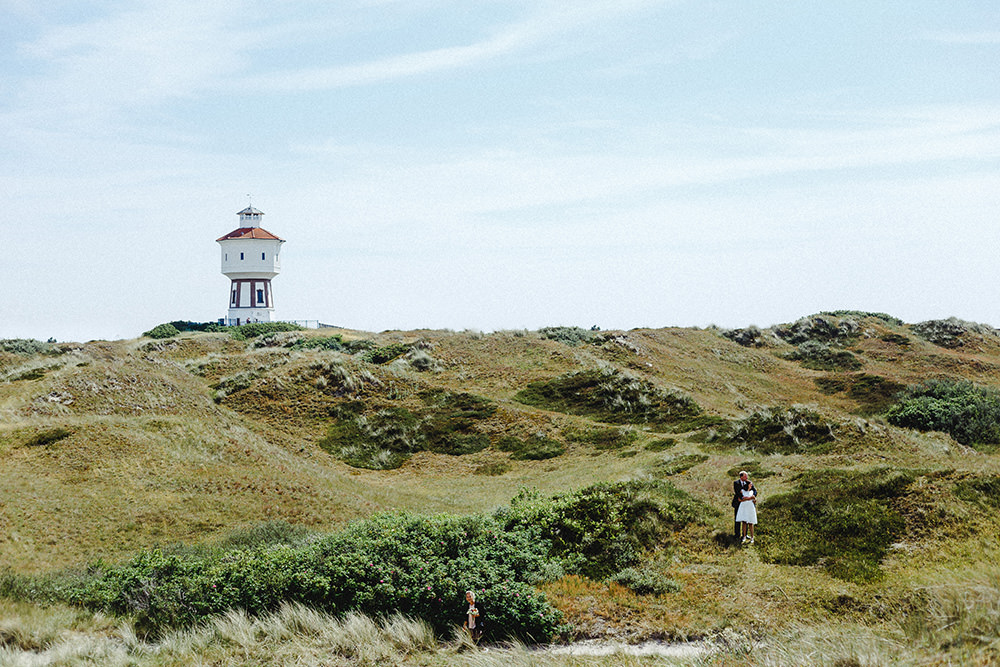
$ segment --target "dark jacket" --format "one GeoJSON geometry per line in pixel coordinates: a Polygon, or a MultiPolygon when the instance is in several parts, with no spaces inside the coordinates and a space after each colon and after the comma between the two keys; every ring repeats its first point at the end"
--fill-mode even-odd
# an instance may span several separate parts
{"type": "MultiPolygon", "coordinates": [[[[733,482],[733,493],[732,506],[734,509],[738,508],[742,500],[745,486],[750,484],[749,480],[745,483],[738,479],[733,482]]],[[[756,488],[754,487],[753,492],[754,498],[757,495],[756,488]]]]}

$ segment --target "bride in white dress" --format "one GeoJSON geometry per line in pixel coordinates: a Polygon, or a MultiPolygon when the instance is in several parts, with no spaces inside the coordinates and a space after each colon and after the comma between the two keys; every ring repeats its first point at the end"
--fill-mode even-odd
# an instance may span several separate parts
{"type": "Polygon", "coordinates": [[[742,492],[742,499],[736,515],[735,520],[742,523],[743,527],[743,542],[754,543],[754,530],[757,523],[756,504],[756,492],[751,482],[742,492]]]}

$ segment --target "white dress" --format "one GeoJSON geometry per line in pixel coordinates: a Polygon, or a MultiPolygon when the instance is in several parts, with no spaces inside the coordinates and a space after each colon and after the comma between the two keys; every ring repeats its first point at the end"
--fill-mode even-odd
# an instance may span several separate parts
{"type": "MultiPolygon", "coordinates": [[[[756,504],[751,501],[744,501],[740,503],[735,519],[738,522],[744,522],[752,524],[757,524],[756,504]]],[[[743,498],[750,498],[754,496],[753,490],[743,489],[743,498]]]]}

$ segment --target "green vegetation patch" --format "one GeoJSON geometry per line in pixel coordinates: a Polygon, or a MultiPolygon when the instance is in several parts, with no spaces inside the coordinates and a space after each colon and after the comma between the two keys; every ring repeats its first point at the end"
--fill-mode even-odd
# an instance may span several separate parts
{"type": "Polygon", "coordinates": [[[673,447],[676,446],[677,442],[674,438],[664,437],[648,442],[645,446],[646,451],[657,452],[664,451],[673,447]]]}
{"type": "Polygon", "coordinates": [[[963,500],[977,504],[991,511],[1000,509],[1000,476],[985,476],[967,480],[962,480],[956,484],[955,495],[963,500]]]}
{"type": "Polygon", "coordinates": [[[914,477],[911,473],[885,468],[866,471],[831,470],[805,473],[791,492],[770,498],[764,497],[759,506],[758,548],[765,560],[774,563],[805,566],[821,564],[833,577],[856,582],[874,581],[881,577],[880,563],[890,546],[904,534],[905,520],[892,502],[905,494],[914,477]]]}
{"type": "Polygon", "coordinates": [[[543,460],[557,457],[565,453],[565,446],[560,442],[541,433],[537,433],[523,439],[512,436],[503,436],[498,440],[497,448],[510,453],[512,460],[543,460]]]}
{"type": "Polygon", "coordinates": [[[477,466],[473,471],[473,474],[485,476],[500,476],[511,470],[511,464],[505,461],[498,462],[488,463],[477,466]]]}
{"type": "Polygon", "coordinates": [[[370,349],[362,355],[362,359],[367,362],[375,364],[385,364],[405,354],[410,351],[412,345],[401,343],[394,343],[389,345],[370,349]]]}
{"type": "Polygon", "coordinates": [[[337,334],[327,337],[301,338],[291,343],[289,347],[294,350],[316,349],[320,350],[341,351],[346,349],[341,334],[337,334]]]}
{"type": "Polygon", "coordinates": [[[177,336],[180,332],[176,327],[168,323],[164,323],[156,326],[152,329],[143,333],[143,337],[148,337],[156,339],[162,339],[177,336]]]}
{"type": "Polygon", "coordinates": [[[787,359],[799,361],[803,367],[815,370],[856,370],[862,367],[862,362],[852,353],[846,350],[831,348],[828,344],[816,341],[807,341],[802,343],[793,351],[785,355],[787,359]]]}
{"type": "Polygon", "coordinates": [[[893,404],[898,394],[905,389],[904,385],[882,376],[862,373],[860,374],[840,374],[818,378],[814,381],[820,391],[826,394],[844,393],[850,398],[859,403],[863,414],[873,414],[883,412],[893,404]]]}
{"type": "Polygon", "coordinates": [[[457,393],[435,390],[422,393],[424,407],[412,410],[397,406],[367,410],[362,402],[346,402],[337,407],[333,414],[336,421],[317,445],[337,458],[354,467],[373,469],[396,469],[415,452],[424,450],[453,455],[461,455],[480,451],[490,445],[489,437],[477,429],[478,423],[492,417],[497,407],[489,400],[467,393],[457,393]]]}
{"type": "Polygon", "coordinates": [[[679,582],[654,569],[629,567],[622,570],[608,579],[625,587],[640,595],[664,595],[680,591],[682,587],[679,582]]]}
{"type": "Polygon", "coordinates": [[[25,356],[30,356],[36,354],[58,354],[57,348],[50,343],[46,342],[42,342],[34,339],[0,339],[0,351],[25,356]]]}
{"type": "Polygon", "coordinates": [[[555,326],[557,327],[545,327],[538,330],[538,333],[544,338],[557,341],[570,346],[578,346],[582,344],[601,342],[603,339],[603,335],[598,327],[594,327],[590,329],[585,329],[578,327],[555,326]]]}
{"type": "Polygon", "coordinates": [[[660,544],[672,533],[692,523],[705,522],[712,512],[707,506],[665,481],[630,481],[612,484],[598,484],[576,492],[544,499],[538,494],[523,489],[511,502],[511,510],[502,510],[499,514],[507,530],[539,530],[541,538],[551,545],[551,555],[556,558],[567,573],[579,573],[597,580],[639,563],[642,553],[660,544]]]}
{"type": "Polygon", "coordinates": [[[274,611],[286,602],[298,602],[336,615],[357,611],[376,617],[400,613],[426,620],[441,635],[449,634],[464,610],[464,591],[472,588],[489,611],[490,630],[497,640],[510,636],[530,641],[549,641],[562,617],[529,583],[538,579],[548,562],[549,545],[534,529],[506,530],[496,518],[481,516],[462,517],[395,514],[377,516],[352,524],[343,531],[299,545],[281,544],[216,551],[198,555],[166,554],[159,550],[142,553],[120,566],[98,562],[85,572],[42,589],[28,585],[3,585],[5,591],[66,601],[107,613],[134,616],[137,630],[156,635],[175,627],[190,627],[218,614],[239,608],[254,616],[274,611]]]}
{"type": "Polygon", "coordinates": [[[596,427],[583,429],[569,428],[564,430],[563,435],[567,440],[588,445],[600,450],[618,450],[633,444],[638,440],[639,436],[637,432],[630,428],[619,428],[596,427]]]}
{"type": "Polygon", "coordinates": [[[984,336],[993,337],[1000,336],[1000,332],[989,325],[966,321],[954,317],[943,320],[929,320],[912,325],[911,330],[914,334],[927,341],[944,348],[952,349],[963,346],[965,337],[970,333],[977,333],[984,336]]]}
{"type": "Polygon", "coordinates": [[[621,424],[645,424],[655,429],[691,430],[707,419],[699,407],[691,398],[662,390],[650,382],[615,369],[608,368],[574,372],[545,381],[533,382],[516,394],[514,399],[524,404],[549,410],[590,417],[599,421],[621,424]]]}
{"type": "Polygon", "coordinates": [[[650,469],[651,474],[660,477],[666,477],[676,475],[686,471],[695,466],[706,461],[709,457],[703,454],[687,454],[673,457],[659,462],[653,465],[650,469]]]}
{"type": "Polygon", "coordinates": [[[731,445],[742,446],[763,454],[784,454],[803,453],[822,454],[830,451],[835,441],[834,426],[816,412],[801,406],[793,406],[789,408],[773,407],[759,410],[743,419],[732,422],[720,433],[721,440],[731,445]]]}
{"type": "Polygon", "coordinates": [[[984,451],[996,451],[1000,442],[1000,391],[994,388],[978,385],[966,380],[930,380],[918,385],[908,387],[898,401],[885,412],[886,419],[893,425],[925,431],[941,431],[949,434],[959,443],[984,451]]]}
{"type": "Polygon", "coordinates": [[[808,342],[843,345],[855,339],[860,334],[860,325],[854,317],[841,317],[833,315],[822,314],[809,317],[802,318],[793,323],[774,327],[774,333],[780,338],[793,345],[798,345],[808,342]]]}
{"type": "Polygon", "coordinates": [[[745,328],[722,331],[723,336],[745,347],[755,347],[761,345],[761,338],[763,333],[756,325],[751,325],[745,328]]]}
{"type": "Polygon", "coordinates": [[[894,326],[902,326],[904,323],[902,319],[883,312],[876,312],[853,310],[835,310],[833,311],[824,311],[819,315],[827,315],[840,318],[847,318],[858,319],[871,318],[880,320],[886,324],[894,326]]]}

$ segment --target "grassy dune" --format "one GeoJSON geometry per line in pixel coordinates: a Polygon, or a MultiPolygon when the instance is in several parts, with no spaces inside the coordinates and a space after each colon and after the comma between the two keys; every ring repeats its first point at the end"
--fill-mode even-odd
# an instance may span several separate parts
{"type": "MultiPolygon", "coordinates": [[[[545,498],[605,482],[661,478],[709,507],[713,517],[669,535],[643,555],[639,570],[677,585],[665,592],[642,594],[610,578],[597,581],[572,572],[537,585],[570,624],[566,638],[705,641],[712,651],[673,661],[685,664],[991,664],[1000,659],[1000,498],[992,486],[1000,474],[995,442],[963,446],[946,433],[897,428],[880,416],[902,387],[934,379],[963,380],[1000,388],[1000,337],[982,327],[966,327],[956,339],[872,314],[827,315],[747,334],[693,329],[473,333],[305,331],[239,341],[225,333],[183,334],[175,338],[51,345],[46,349],[0,348],[0,557],[6,579],[78,570],[98,558],[112,564],[150,548],[221,544],[238,529],[278,520],[320,535],[383,511],[471,514],[506,506],[525,487],[545,498]],[[555,405],[525,404],[519,391],[582,371],[602,371],[641,397],[688,397],[701,410],[699,423],[650,420],[621,396],[606,398],[625,420],[607,424],[555,405]],[[753,549],[732,547],[729,493],[733,470],[749,468],[761,488],[759,539],[753,549]],[[352,437],[367,448],[375,437],[399,447],[399,468],[355,468],[341,455],[352,437]],[[365,362],[364,350],[402,344],[408,352],[383,363],[365,362]],[[338,351],[301,345],[334,334],[357,347],[338,351]],[[462,413],[466,393],[489,401],[490,410],[462,413]],[[825,511],[823,524],[810,524],[801,507],[825,511]],[[413,418],[410,427],[386,431],[392,420],[413,418]],[[547,447],[563,452],[550,458],[530,458],[547,447]],[[439,453],[467,446],[469,454],[439,453]]],[[[485,654],[403,618],[330,617],[303,607],[287,606],[264,617],[227,616],[156,639],[140,637],[131,621],[60,604],[41,607],[12,594],[0,603],[0,664],[382,664],[657,664],[667,658],[571,656],[500,645],[485,654]]]]}

